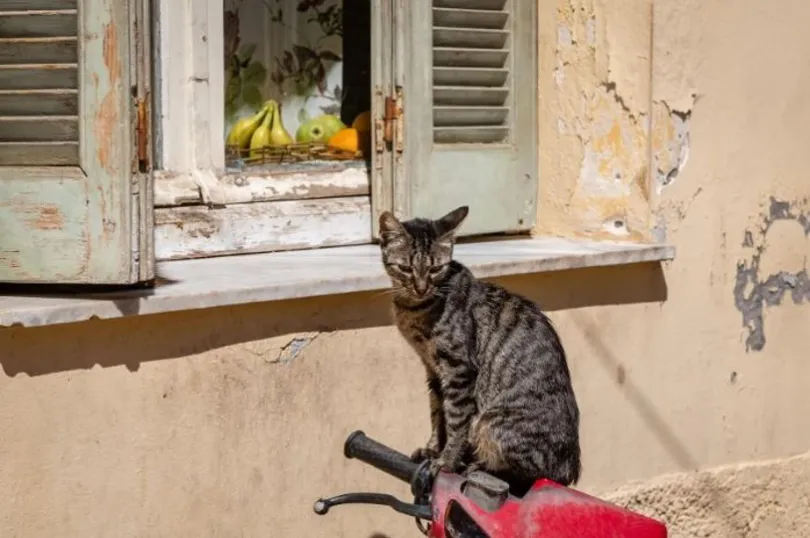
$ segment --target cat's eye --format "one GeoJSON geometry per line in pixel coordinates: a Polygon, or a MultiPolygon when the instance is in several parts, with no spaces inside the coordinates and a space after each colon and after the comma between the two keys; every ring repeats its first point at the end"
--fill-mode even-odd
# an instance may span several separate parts
{"type": "Polygon", "coordinates": [[[404,265],[398,264],[394,266],[397,267],[395,268],[404,273],[410,273],[411,271],[411,267],[407,265],[404,265]]]}
{"type": "Polygon", "coordinates": [[[445,266],[441,265],[443,266],[434,266],[430,267],[429,272],[432,275],[436,275],[440,273],[441,273],[445,266]]]}

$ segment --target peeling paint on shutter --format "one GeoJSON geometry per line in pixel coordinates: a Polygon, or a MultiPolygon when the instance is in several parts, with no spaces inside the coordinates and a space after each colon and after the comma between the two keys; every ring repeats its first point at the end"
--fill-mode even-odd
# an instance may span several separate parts
{"type": "Polygon", "coordinates": [[[142,50],[149,50],[146,32],[137,32],[138,27],[149,24],[145,0],[0,0],[0,231],[0,282],[51,284],[132,284],[153,278],[154,264],[151,254],[152,211],[151,178],[136,167],[134,88],[139,96],[145,81],[135,62],[142,50]]]}
{"type": "Polygon", "coordinates": [[[78,12],[76,0],[4,0],[0,6],[0,164],[25,166],[60,165],[76,166],[79,162],[78,79],[78,12]]]}

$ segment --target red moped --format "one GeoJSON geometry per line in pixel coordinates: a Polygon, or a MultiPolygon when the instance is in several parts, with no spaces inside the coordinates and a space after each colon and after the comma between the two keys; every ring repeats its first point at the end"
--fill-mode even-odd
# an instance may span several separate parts
{"type": "Polygon", "coordinates": [[[538,480],[521,498],[511,494],[507,483],[486,473],[475,471],[466,476],[442,472],[433,481],[428,470],[429,462],[414,463],[406,456],[368,437],[360,430],[350,435],[343,446],[346,458],[356,458],[410,484],[415,502],[407,503],[387,494],[371,493],[350,493],[316,501],[314,509],[317,514],[326,514],[332,506],[354,503],[383,505],[415,518],[419,529],[429,538],[667,538],[667,528],[663,523],[545,479],[538,480]]]}

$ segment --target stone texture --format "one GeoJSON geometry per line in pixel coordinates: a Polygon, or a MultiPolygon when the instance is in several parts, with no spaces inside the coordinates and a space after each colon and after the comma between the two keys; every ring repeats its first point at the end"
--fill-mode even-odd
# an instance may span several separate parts
{"type": "Polygon", "coordinates": [[[629,485],[603,496],[608,500],[666,522],[670,531],[669,538],[773,538],[810,536],[810,453],[791,458],[728,466],[698,473],[669,475],[641,484],[629,485]]]}

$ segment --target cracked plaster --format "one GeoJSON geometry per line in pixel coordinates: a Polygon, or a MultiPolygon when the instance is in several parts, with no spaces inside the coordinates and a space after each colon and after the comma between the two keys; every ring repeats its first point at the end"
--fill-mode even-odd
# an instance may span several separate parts
{"type": "Polygon", "coordinates": [[[546,179],[540,188],[545,205],[539,215],[538,232],[601,239],[625,239],[647,241],[664,236],[654,228],[664,225],[658,212],[658,200],[663,188],[671,184],[687,164],[690,152],[691,116],[696,94],[691,90],[685,98],[665,92],[654,100],[651,81],[653,70],[653,4],[648,0],[613,3],[602,0],[559,0],[541,19],[541,37],[554,46],[541,48],[541,140],[541,176],[546,179]]]}

